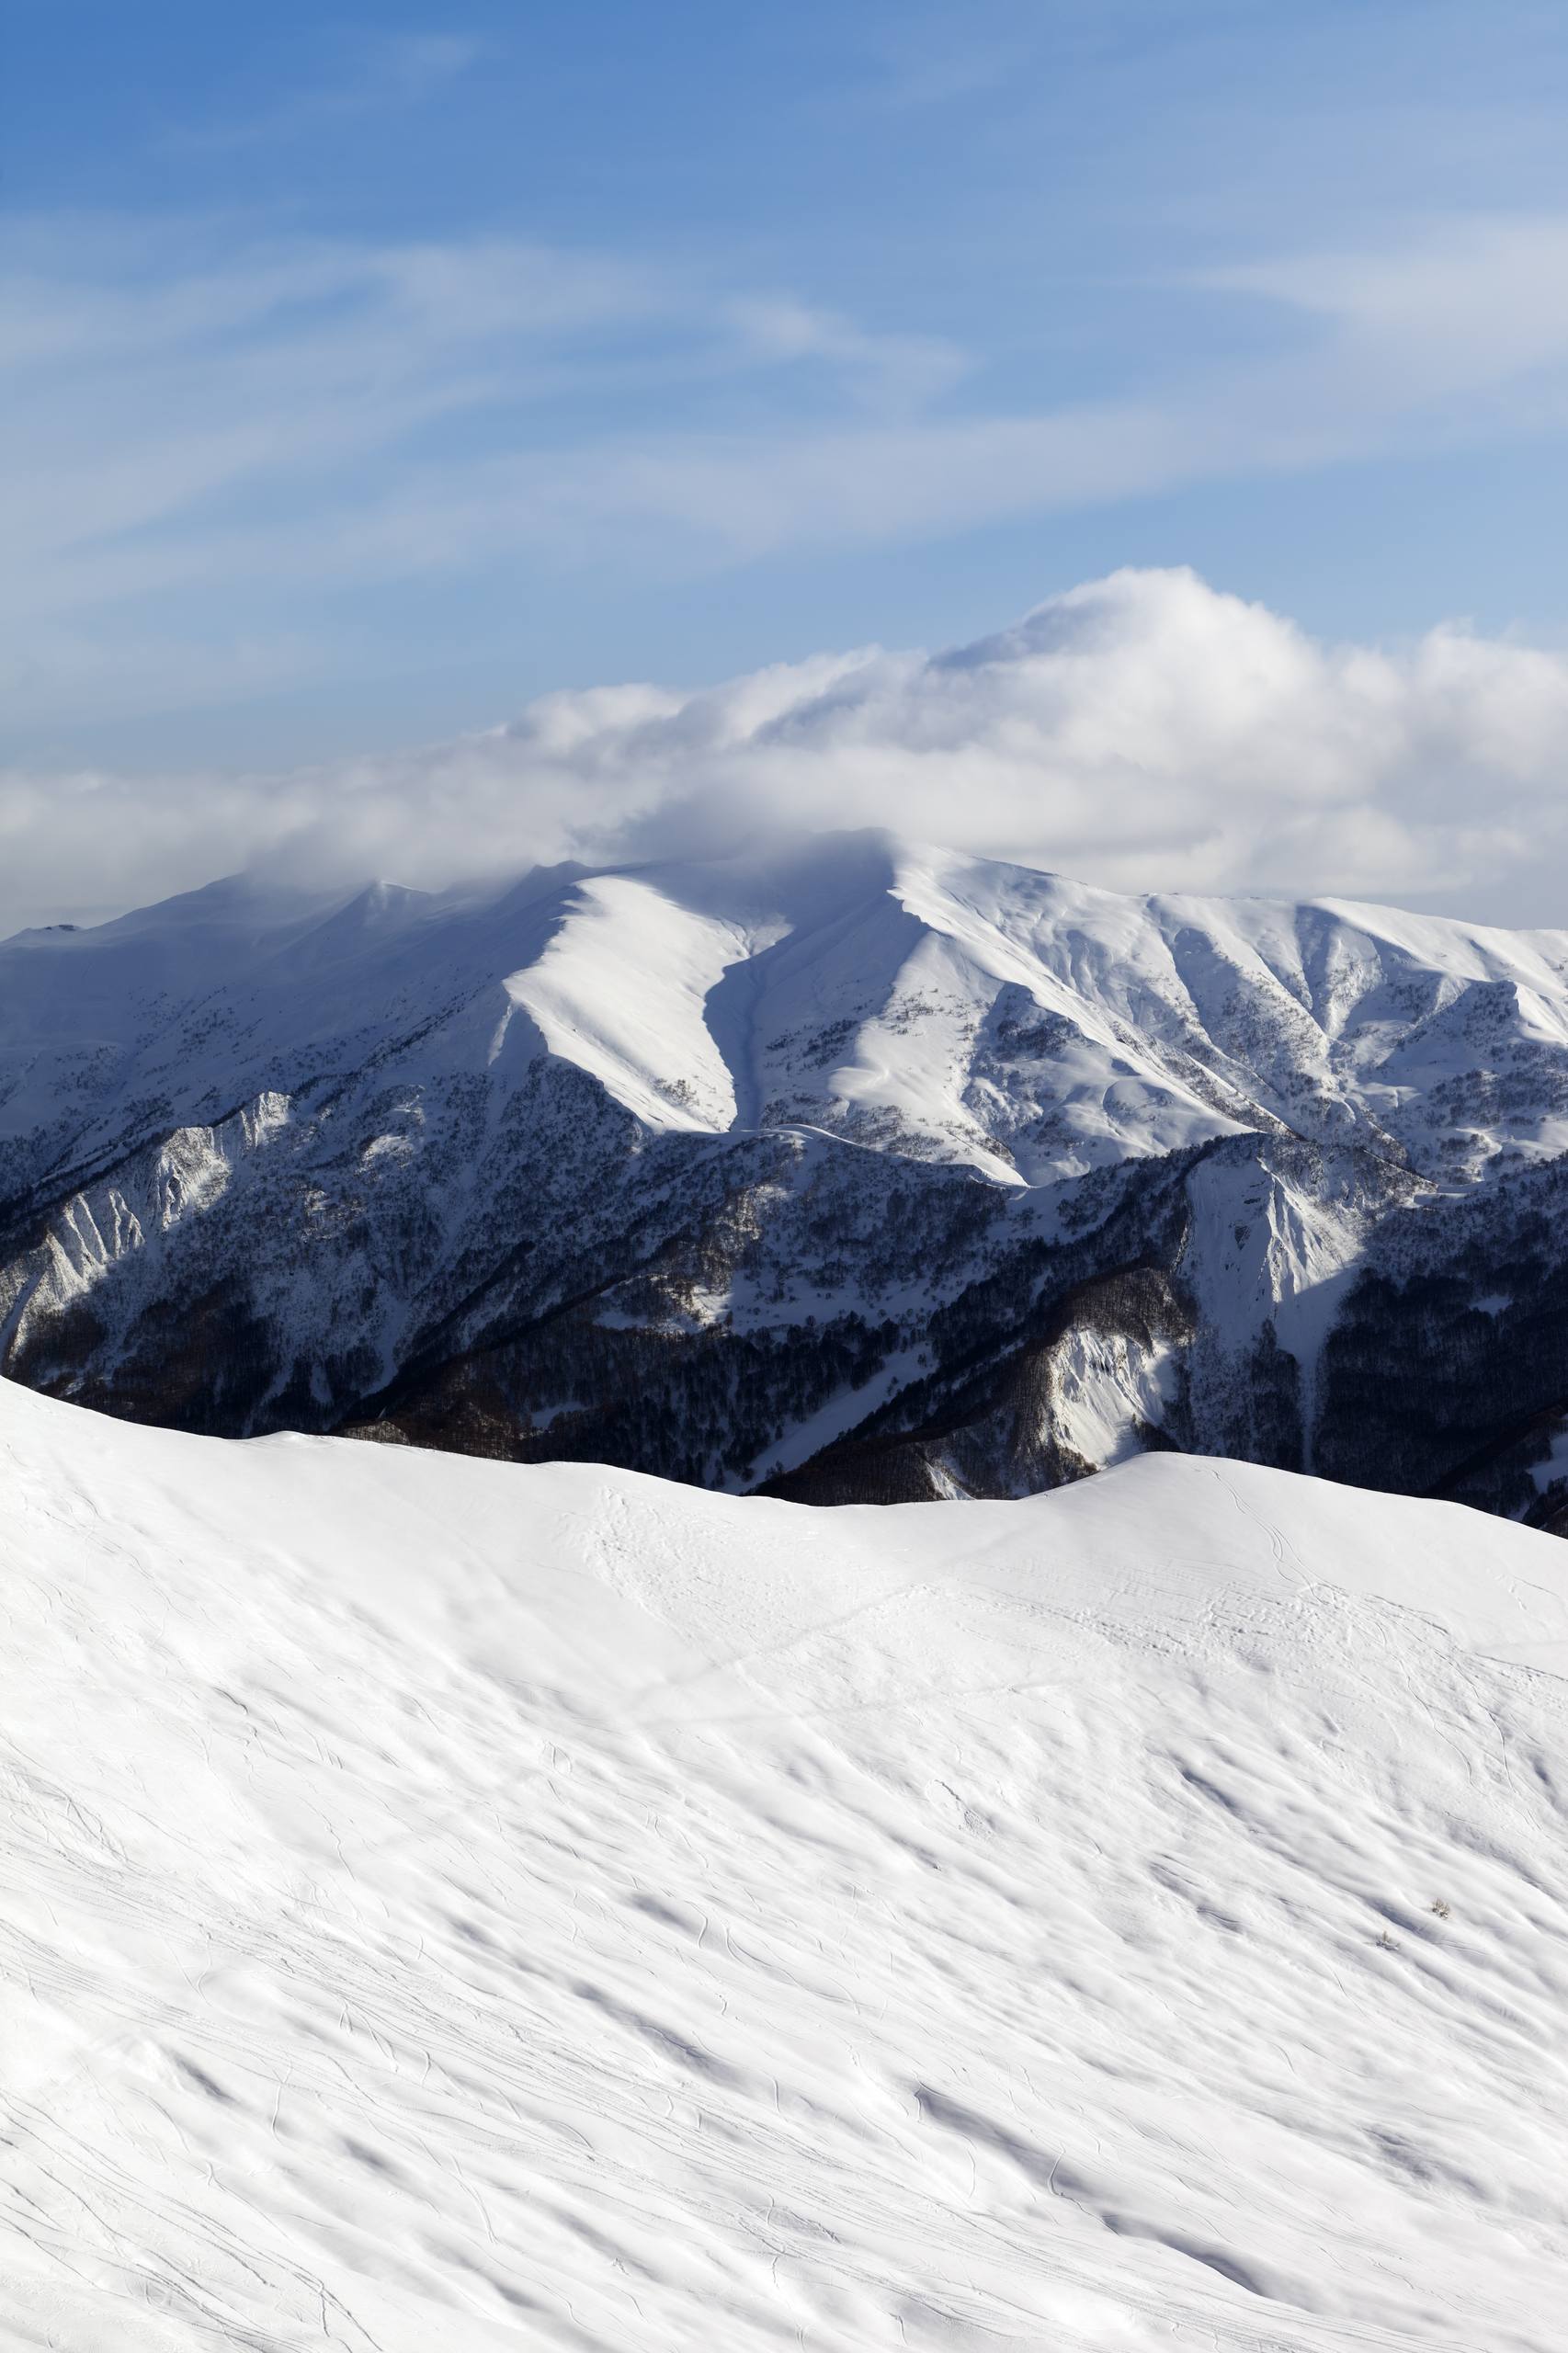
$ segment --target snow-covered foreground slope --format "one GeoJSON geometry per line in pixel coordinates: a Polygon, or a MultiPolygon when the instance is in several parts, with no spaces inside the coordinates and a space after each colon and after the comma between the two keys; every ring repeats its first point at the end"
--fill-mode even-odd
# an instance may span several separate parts
{"type": "Polygon", "coordinates": [[[231,2345],[433,2353],[505,2347],[926,2348],[1556,2351],[1568,2302],[1568,1916],[1562,1873],[1568,1745],[1568,1554],[1551,1540],[1456,1507],[1361,1495],[1257,1469],[1158,1456],[1027,1503],[820,1514],[573,1464],[530,1469],[301,1438],[233,1445],[102,1421],[0,1385],[0,2336],[7,2346],[139,2353],[231,2345]]]}

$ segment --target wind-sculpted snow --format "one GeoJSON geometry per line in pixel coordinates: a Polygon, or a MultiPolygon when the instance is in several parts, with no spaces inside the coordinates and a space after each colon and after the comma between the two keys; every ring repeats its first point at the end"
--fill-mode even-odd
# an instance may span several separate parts
{"type": "Polygon", "coordinates": [[[238,1446],[106,1422],[0,1383],[0,2334],[7,2347],[168,2353],[222,2345],[472,2353],[483,2347],[962,2348],[1556,2353],[1568,2291],[1563,1807],[1568,1774],[1568,1554],[1547,1538],[1455,1506],[1368,1495],[1251,1467],[1153,1456],[1048,1497],[949,1510],[812,1512],[570,1464],[533,1469],[291,1437],[238,1446]]]}
{"type": "Polygon", "coordinates": [[[92,931],[30,933],[0,946],[0,1360],[13,1378],[133,1418],[221,1434],[343,1429],[520,1459],[599,1459],[728,1489],[780,1482],[818,1501],[1027,1493],[1155,1443],[1460,1495],[1551,1523],[1568,1503],[1556,1456],[1568,1412],[1562,1189],[1568,1149],[1568,934],[1517,935],[1348,904],[1120,897],[1019,868],[846,835],[759,858],[597,873],[564,868],[433,896],[380,886],[346,902],[233,881],[92,931]],[[1414,1448],[1407,1399],[1443,1392],[1444,1409],[1414,1448]]]}

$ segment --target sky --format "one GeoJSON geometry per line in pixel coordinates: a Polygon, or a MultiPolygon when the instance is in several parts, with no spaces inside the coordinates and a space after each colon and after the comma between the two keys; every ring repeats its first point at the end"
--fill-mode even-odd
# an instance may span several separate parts
{"type": "MultiPolygon", "coordinates": [[[[1084,763],[1050,726],[976,844],[1156,884],[1368,892],[1507,919],[1568,922],[1538,856],[1568,777],[1554,683],[1497,753],[1495,715],[1452,717],[1455,666],[1560,681],[1568,636],[1568,10],[1522,0],[963,0],[752,7],[689,0],[223,9],[176,1],[16,0],[0,40],[0,922],[89,910],[243,861],[295,820],[430,870],[479,858],[502,815],[506,841],[593,841],[620,838],[582,779],[527,765],[535,699],[645,680],[679,698],[826,658],[990,643],[1037,608],[1125,627],[1127,658],[1189,659],[1193,612],[1236,739],[1174,733],[1157,756],[1191,822],[1157,822],[1131,785],[1094,828],[1065,821],[1057,783],[1084,763]],[[1287,769],[1234,716],[1256,611],[1328,682],[1381,664],[1416,734],[1398,754],[1327,697],[1304,735],[1349,731],[1334,791],[1367,822],[1291,837],[1271,817],[1287,769]],[[1181,764],[1201,756],[1215,773],[1256,762],[1247,857],[1236,856],[1235,797],[1181,764]],[[51,813],[113,812],[70,857],[51,813]],[[427,806],[430,775],[445,777],[449,841],[427,806]],[[472,809],[450,779],[486,771],[472,809]]],[[[844,785],[842,746],[792,792],[940,831],[974,764],[910,784],[887,698],[886,780],[844,785]]],[[[768,796],[748,751],[694,796],[768,796]]],[[[628,782],[626,824],[646,826],[649,786],[628,782]]]]}

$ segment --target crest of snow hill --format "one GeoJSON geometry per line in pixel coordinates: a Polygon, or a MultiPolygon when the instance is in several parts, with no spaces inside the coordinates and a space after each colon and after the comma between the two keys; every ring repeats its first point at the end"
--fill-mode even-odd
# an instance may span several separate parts
{"type": "Polygon", "coordinates": [[[763,858],[594,871],[574,867],[434,895],[381,886],[345,899],[233,880],[93,929],[29,931],[0,945],[0,1369],[15,1381],[132,1419],[200,1432],[332,1431],[523,1461],[595,1459],[705,1485],[830,1503],[1022,1495],[1153,1449],[1229,1455],[1377,1488],[1445,1496],[1568,1529],[1568,933],[1513,934],[1353,904],[1121,897],[1028,870],[854,835],[763,858]]]}

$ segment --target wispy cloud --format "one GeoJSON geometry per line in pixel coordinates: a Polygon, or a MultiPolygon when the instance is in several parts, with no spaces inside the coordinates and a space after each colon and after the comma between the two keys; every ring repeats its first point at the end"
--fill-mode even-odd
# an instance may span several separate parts
{"type": "Polygon", "coordinates": [[[850,319],[786,296],[733,298],[727,305],[727,318],[759,363],[785,368],[794,364],[826,366],[852,398],[858,392],[868,406],[881,414],[917,411],[960,384],[972,364],[971,357],[948,339],[934,336],[869,332],[850,319]]]}
{"type": "Polygon", "coordinates": [[[332,71],[257,111],[219,117],[169,134],[165,143],[171,151],[210,153],[299,139],[359,118],[392,113],[435,97],[469,73],[485,55],[485,44],[478,38],[456,32],[395,35],[360,45],[332,71]]]}
{"type": "Polygon", "coordinates": [[[1298,253],[1207,273],[1206,283],[1220,290],[1260,298],[1322,322],[1331,339],[1331,357],[1381,371],[1397,397],[1423,392],[1430,398],[1518,381],[1539,369],[1568,363],[1568,215],[1479,213],[1471,216],[1415,222],[1398,238],[1369,247],[1298,253]]]}
{"type": "MultiPolygon", "coordinates": [[[[937,338],[872,334],[836,313],[767,291],[735,291],[678,269],[499,238],[385,244],[268,239],[214,241],[176,223],[150,231],[133,254],[121,229],[43,223],[13,234],[0,300],[6,363],[0,380],[0,492],[8,521],[0,560],[0,612],[28,630],[45,618],[112,628],[110,608],[135,600],[144,628],[147,598],[199,584],[236,591],[407,574],[480,559],[533,510],[535,536],[593,529],[600,499],[580,494],[598,452],[619,447],[611,414],[628,404],[674,418],[699,394],[744,382],[788,406],[812,379],[814,403],[864,420],[917,413],[962,373],[963,357],[937,338]]],[[[621,516],[635,529],[638,498],[624,496],[621,516]]]]}
{"type": "Polygon", "coordinates": [[[638,567],[651,578],[799,548],[893,542],[1197,483],[1443,449],[1568,426],[1568,215],[1540,213],[1422,223],[1379,245],[1296,254],[1208,272],[1190,299],[1261,305],[1290,324],[1246,362],[1187,360],[1085,401],[990,402],[984,356],[912,331],[880,329],[779,289],[727,285],[695,268],[497,238],[369,244],[164,226],[18,225],[0,293],[6,365],[0,385],[0,611],[14,634],[14,721],[62,706],[125,709],[126,646],[164,634],[199,667],[209,634],[198,609],[220,601],[231,639],[278,647],[300,637],[299,599],[530,558],[545,568],[638,567]],[[104,654],[96,688],[85,654],[96,637],[104,654]]]}

